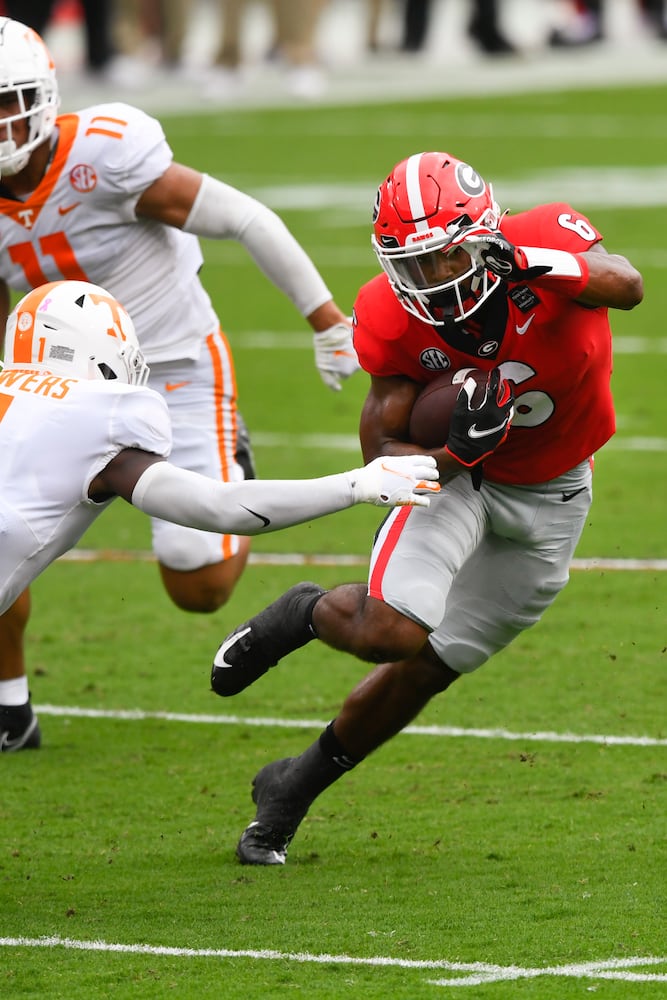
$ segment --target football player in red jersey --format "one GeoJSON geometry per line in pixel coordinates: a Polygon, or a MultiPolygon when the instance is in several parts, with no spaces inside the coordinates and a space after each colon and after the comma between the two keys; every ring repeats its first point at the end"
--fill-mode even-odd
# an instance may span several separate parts
{"type": "Polygon", "coordinates": [[[445,487],[429,508],[391,512],[378,531],[371,556],[368,584],[341,585],[327,592],[313,584],[301,584],[228,635],[215,656],[212,687],[224,696],[243,689],[291,650],[315,638],[377,665],[346,698],[339,715],[301,756],[270,762],[253,779],[256,819],[243,831],[236,854],[246,864],[284,864],[288,845],[313,800],[334,781],[408,724],[432,697],[480,666],[538,620],[563,587],[591,502],[592,455],[614,434],[609,308],[632,309],[643,299],[642,276],[623,256],[607,253],[593,224],[567,203],[545,204],[513,216],[501,214],[491,188],[471,166],[444,152],[414,154],[397,165],[379,188],[374,210],[372,243],[383,272],[361,288],[355,304],[355,349],[372,382],[361,416],[360,435],[365,459],[408,452],[411,408],[421,388],[443,370],[474,367],[489,371],[486,396],[477,409],[462,391],[441,447],[433,450],[445,487]]]}

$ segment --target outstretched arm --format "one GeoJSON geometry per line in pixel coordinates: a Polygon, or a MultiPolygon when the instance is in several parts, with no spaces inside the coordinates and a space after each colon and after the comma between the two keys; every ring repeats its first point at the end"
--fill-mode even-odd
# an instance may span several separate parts
{"type": "Polygon", "coordinates": [[[341,381],[359,369],[352,342],[350,322],[337,304],[311,259],[277,214],[255,198],[227,184],[178,163],[172,163],[163,175],[143,193],[137,204],[137,214],[157,220],[203,237],[234,240],[242,244],[268,279],[287,296],[313,329],[316,364],[324,382],[335,391],[341,388],[341,381]]]}
{"type": "Polygon", "coordinates": [[[126,449],[114,458],[90,485],[89,496],[99,502],[117,494],[149,515],[188,526],[223,533],[254,535],[270,532],[329,514],[363,502],[385,507],[408,505],[429,505],[429,494],[438,491],[436,463],[432,458],[415,454],[392,459],[379,459],[363,468],[310,480],[252,480],[235,483],[223,483],[173,465],[151,454],[135,449],[126,449]]]}

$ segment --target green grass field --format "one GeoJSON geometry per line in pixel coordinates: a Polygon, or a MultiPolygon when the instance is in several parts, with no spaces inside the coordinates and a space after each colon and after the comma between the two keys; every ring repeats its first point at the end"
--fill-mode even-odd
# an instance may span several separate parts
{"type": "MultiPolygon", "coordinates": [[[[542,200],[569,200],[592,217],[610,250],[628,255],[645,275],[645,302],[634,312],[613,315],[618,434],[597,459],[594,506],[576,557],[594,568],[573,570],[570,585],[538,626],[480,671],[428,706],[416,724],[317,800],[292,845],[285,869],[243,869],[233,855],[238,835],[253,815],[249,782],[263,762],[302,751],[331,717],[365,666],[313,642],[234,700],[222,702],[208,690],[210,660],[225,633],[302,578],[328,585],[362,578],[378,514],[366,506],[262,539],[230,605],[212,617],[191,616],[174,609],[162,591],[155,565],[145,560],[60,561],[35,583],[28,653],[33,699],[41,714],[42,751],[2,756],[0,871],[0,996],[8,1000],[149,997],[351,1000],[567,1000],[592,993],[607,1000],[658,1000],[667,996],[667,679],[667,538],[664,516],[667,485],[665,167],[666,91],[659,87],[343,108],[231,112],[162,119],[177,157],[257,194],[278,210],[320,267],[340,304],[350,309],[358,286],[377,271],[370,245],[370,212],[376,186],[396,161],[420,149],[447,148],[492,180],[501,206],[516,211],[542,200]],[[273,565],[268,554],[313,556],[305,566],[273,565]],[[358,565],[318,565],[323,556],[356,556],[358,565]]],[[[242,410],[253,433],[259,472],[264,477],[306,477],[350,467],[358,461],[357,422],[367,383],[361,373],[337,395],[324,388],[315,372],[307,327],[236,245],[208,243],[203,277],[234,346],[242,410]]],[[[148,551],[148,521],[119,500],[83,540],[82,550],[148,551]]]]}

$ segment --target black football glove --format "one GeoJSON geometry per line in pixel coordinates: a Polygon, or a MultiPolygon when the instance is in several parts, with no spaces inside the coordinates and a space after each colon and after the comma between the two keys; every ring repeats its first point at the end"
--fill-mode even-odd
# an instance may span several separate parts
{"type": "Polygon", "coordinates": [[[504,280],[515,282],[532,280],[549,272],[553,269],[547,265],[528,266],[525,254],[521,247],[516,247],[499,231],[480,226],[462,231],[453,244],[463,247],[473,261],[504,280]]]}
{"type": "Polygon", "coordinates": [[[497,366],[490,372],[487,380],[484,398],[478,407],[471,406],[476,386],[474,379],[466,379],[458,395],[450,422],[449,435],[444,449],[464,466],[470,468],[484,461],[507,437],[514,414],[514,395],[510,385],[502,376],[497,366]]]}

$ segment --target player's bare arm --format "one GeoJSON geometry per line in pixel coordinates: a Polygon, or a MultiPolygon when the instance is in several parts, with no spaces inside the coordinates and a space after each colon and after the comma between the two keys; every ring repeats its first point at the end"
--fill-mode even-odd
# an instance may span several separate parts
{"type": "MultiPolygon", "coordinates": [[[[514,397],[511,385],[500,375],[500,369],[496,367],[489,372],[481,401],[473,401],[477,387],[473,381],[463,383],[446,426],[442,428],[443,447],[424,451],[436,459],[442,482],[446,482],[464,469],[470,470],[482,463],[507,437],[514,414],[514,397]]],[[[413,407],[421,386],[409,378],[397,376],[391,377],[375,377],[361,415],[360,438],[364,455],[400,455],[413,450],[417,446],[410,440],[410,419],[413,407]]]]}
{"type": "Polygon", "coordinates": [[[643,300],[643,280],[641,275],[624,256],[609,253],[599,242],[583,255],[588,267],[588,280],[585,290],[578,296],[577,301],[588,306],[601,306],[626,310],[632,309],[643,300]]]}
{"type": "Polygon", "coordinates": [[[163,461],[160,456],[138,449],[124,449],[110,461],[108,465],[92,480],[89,488],[88,495],[91,500],[100,503],[117,496],[131,503],[134,489],[139,478],[147,468],[159,461],[163,461]]]}
{"type": "Polygon", "coordinates": [[[513,282],[534,282],[545,287],[560,287],[563,294],[572,296],[577,302],[590,307],[603,307],[630,310],[641,302],[643,295],[643,282],[641,274],[621,255],[609,254],[599,242],[578,253],[528,245],[515,245],[500,231],[477,226],[462,230],[452,242],[466,250],[474,262],[498,277],[513,282]]]}
{"type": "Polygon", "coordinates": [[[386,377],[373,376],[360,418],[360,441],[365,462],[381,455],[398,455],[421,453],[432,455],[436,460],[440,473],[440,481],[445,482],[461,471],[462,467],[444,448],[446,434],[443,432],[443,448],[429,450],[421,448],[410,441],[409,432],[410,416],[414,403],[422,388],[420,384],[404,376],[386,377]]]}
{"type": "Polygon", "coordinates": [[[146,217],[182,229],[190,213],[202,183],[203,175],[199,171],[178,163],[172,163],[161,177],[152,183],[142,194],[137,203],[136,210],[137,216],[146,217]]]}
{"type": "Polygon", "coordinates": [[[352,342],[350,321],[336,303],[312,261],[279,217],[265,205],[231,186],[181,164],[172,163],[161,177],[142,193],[136,207],[137,215],[147,217],[207,238],[236,240],[242,244],[271,282],[289,298],[314,331],[315,363],[325,384],[335,391],[340,390],[343,381],[358,370],[359,366],[352,342]]]}

